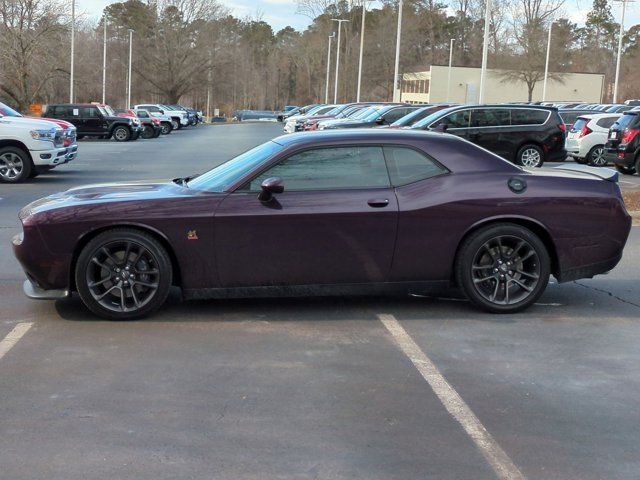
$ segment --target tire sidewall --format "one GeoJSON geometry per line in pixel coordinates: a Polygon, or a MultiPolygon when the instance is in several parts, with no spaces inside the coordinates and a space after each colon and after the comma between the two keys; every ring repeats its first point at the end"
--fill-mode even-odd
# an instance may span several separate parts
{"type": "Polygon", "coordinates": [[[173,272],[171,260],[165,248],[155,238],[148,234],[135,229],[119,228],[103,232],[88,242],[81,251],[76,262],[74,276],[76,288],[84,305],[93,313],[103,318],[111,320],[128,320],[141,318],[150,314],[162,306],[165,302],[172,284],[173,272]],[[147,304],[138,311],[118,313],[106,309],[94,299],[86,283],[86,270],[96,249],[113,241],[120,241],[125,239],[142,245],[152,252],[157,262],[160,273],[159,285],[155,295],[147,304]]]}
{"type": "Polygon", "coordinates": [[[122,142],[127,141],[131,139],[131,132],[127,127],[121,126],[115,127],[112,133],[112,137],[117,141],[122,142]],[[124,131],[126,132],[126,136],[122,138],[118,138],[117,132],[119,132],[120,131],[124,131]]]}
{"type": "Polygon", "coordinates": [[[510,223],[499,223],[482,228],[468,236],[463,242],[460,248],[456,259],[455,270],[456,281],[470,301],[479,308],[492,313],[514,313],[524,310],[537,301],[547,287],[550,275],[550,256],[546,247],[540,238],[528,229],[519,225],[510,223]],[[540,263],[540,278],[533,292],[525,299],[517,303],[509,305],[500,305],[489,302],[477,292],[473,283],[471,268],[474,258],[479,249],[489,240],[502,235],[515,236],[527,241],[537,252],[540,263]]]}
{"type": "Polygon", "coordinates": [[[603,167],[607,165],[606,159],[605,159],[603,164],[596,164],[594,161],[594,157],[593,159],[596,150],[599,149],[603,149],[604,152],[604,146],[602,145],[595,145],[589,152],[587,156],[587,160],[589,165],[599,167],[603,167]]]}

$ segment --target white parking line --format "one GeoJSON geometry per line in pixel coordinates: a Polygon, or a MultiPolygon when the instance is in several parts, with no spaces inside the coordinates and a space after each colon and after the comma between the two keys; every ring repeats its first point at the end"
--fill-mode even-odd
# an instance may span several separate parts
{"type": "Polygon", "coordinates": [[[408,357],[416,368],[432,389],[446,409],[460,424],[479,449],[500,480],[525,480],[524,476],[498,444],[469,407],[455,390],[447,381],[435,365],[420,348],[393,315],[387,314],[378,314],[379,319],[391,334],[404,354],[408,357]]]}
{"type": "Polygon", "coordinates": [[[28,323],[18,323],[13,329],[0,343],[0,359],[2,359],[6,353],[8,353],[15,345],[29,330],[32,327],[33,323],[28,323]]]}

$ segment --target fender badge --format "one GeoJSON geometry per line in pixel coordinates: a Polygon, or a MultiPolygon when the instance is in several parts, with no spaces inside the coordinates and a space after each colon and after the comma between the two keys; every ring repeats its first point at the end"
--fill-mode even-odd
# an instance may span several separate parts
{"type": "Polygon", "coordinates": [[[187,232],[187,239],[190,240],[198,240],[197,231],[195,230],[191,230],[187,232]]]}

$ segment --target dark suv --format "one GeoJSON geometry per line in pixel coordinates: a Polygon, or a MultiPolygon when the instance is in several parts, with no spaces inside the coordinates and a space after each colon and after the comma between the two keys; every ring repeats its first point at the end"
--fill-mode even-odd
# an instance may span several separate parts
{"type": "Polygon", "coordinates": [[[501,105],[458,106],[445,109],[434,113],[413,125],[411,129],[444,131],[466,139],[516,164],[528,167],[540,167],[546,161],[565,161],[567,154],[565,147],[565,134],[566,128],[556,108],[530,105],[501,105]]]}
{"type": "Polygon", "coordinates": [[[640,111],[627,111],[610,127],[608,140],[605,146],[607,159],[615,164],[617,170],[624,174],[640,173],[640,111]]]}
{"type": "Polygon", "coordinates": [[[109,138],[113,137],[116,141],[122,141],[135,140],[139,137],[142,127],[138,119],[119,117],[102,106],[91,104],[53,104],[47,106],[43,116],[64,120],[69,122],[76,126],[77,132],[77,136],[79,139],[85,136],[95,136],[101,138],[109,138]]]}

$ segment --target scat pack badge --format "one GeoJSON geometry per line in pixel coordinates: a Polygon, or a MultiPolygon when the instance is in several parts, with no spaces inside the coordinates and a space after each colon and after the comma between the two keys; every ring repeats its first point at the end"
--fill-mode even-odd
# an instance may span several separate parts
{"type": "Polygon", "coordinates": [[[187,233],[187,239],[190,240],[198,240],[197,230],[189,230],[187,233]]]}

